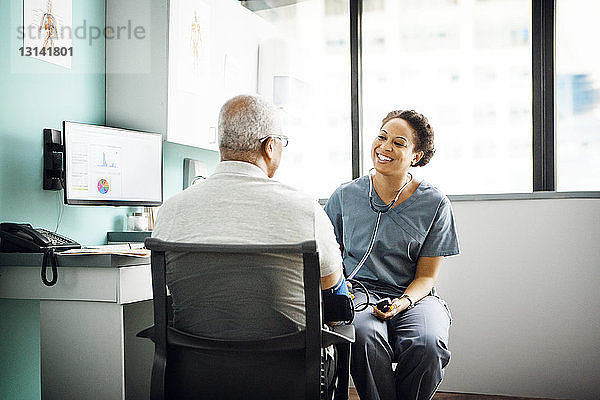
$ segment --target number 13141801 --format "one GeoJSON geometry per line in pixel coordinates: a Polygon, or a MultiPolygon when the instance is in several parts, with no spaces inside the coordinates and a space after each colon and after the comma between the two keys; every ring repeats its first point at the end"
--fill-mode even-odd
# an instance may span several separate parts
{"type": "Polygon", "coordinates": [[[40,48],[36,47],[20,47],[19,49],[21,56],[48,56],[52,57],[67,56],[67,55],[72,56],[73,54],[73,47],[44,47],[40,48]]]}

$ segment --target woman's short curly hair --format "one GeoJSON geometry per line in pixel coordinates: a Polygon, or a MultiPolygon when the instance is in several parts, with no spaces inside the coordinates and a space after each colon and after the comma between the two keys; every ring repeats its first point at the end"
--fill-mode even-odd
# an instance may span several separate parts
{"type": "Polygon", "coordinates": [[[410,126],[415,134],[416,140],[415,147],[415,151],[422,151],[425,155],[413,166],[424,166],[428,163],[435,153],[434,140],[434,133],[433,129],[425,116],[413,110],[395,110],[388,113],[386,117],[382,121],[381,127],[394,118],[399,118],[405,120],[410,126]]]}

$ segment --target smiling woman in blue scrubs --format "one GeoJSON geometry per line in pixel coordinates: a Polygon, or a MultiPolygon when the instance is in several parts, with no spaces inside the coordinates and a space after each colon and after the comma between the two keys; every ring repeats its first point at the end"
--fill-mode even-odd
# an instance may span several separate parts
{"type": "MultiPolygon", "coordinates": [[[[371,306],[355,315],[356,343],[352,346],[351,373],[361,400],[377,399],[392,400],[431,399],[443,377],[443,368],[449,363],[448,334],[451,318],[445,302],[435,295],[434,285],[444,256],[459,254],[459,250],[451,204],[445,195],[426,181],[416,181],[409,170],[413,167],[426,165],[434,154],[433,130],[424,116],[414,111],[391,111],[383,120],[380,130],[372,145],[371,154],[375,172],[342,185],[333,193],[324,208],[333,224],[337,240],[342,249],[345,272],[363,284],[370,294],[370,304],[388,296],[393,304],[387,312],[371,306]],[[392,363],[397,363],[396,370],[392,370],[392,363]]],[[[368,296],[356,289],[356,304],[365,302],[368,296]]]]}

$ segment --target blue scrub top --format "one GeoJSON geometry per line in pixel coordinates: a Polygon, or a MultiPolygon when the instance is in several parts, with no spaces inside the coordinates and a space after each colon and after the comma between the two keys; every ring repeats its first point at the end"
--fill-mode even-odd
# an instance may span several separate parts
{"type": "MultiPolygon", "coordinates": [[[[426,181],[422,181],[414,193],[410,197],[387,212],[382,214],[375,242],[371,254],[355,277],[366,285],[368,289],[381,295],[399,297],[414,278],[419,257],[451,256],[460,253],[451,204],[444,194],[426,181]]],[[[367,251],[377,220],[377,213],[372,210],[369,201],[369,176],[366,175],[338,187],[325,205],[325,210],[332,222],[338,243],[343,246],[343,261],[346,275],[351,273],[367,251]]],[[[385,204],[373,189],[373,201],[377,204],[385,204]]]]}

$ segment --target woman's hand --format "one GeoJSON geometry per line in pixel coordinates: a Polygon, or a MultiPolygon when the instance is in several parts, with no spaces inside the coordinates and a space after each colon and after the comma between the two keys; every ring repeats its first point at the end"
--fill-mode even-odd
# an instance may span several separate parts
{"type": "Polygon", "coordinates": [[[405,310],[411,303],[406,299],[394,298],[390,308],[387,312],[383,312],[376,307],[373,307],[373,315],[382,320],[386,320],[390,319],[401,312],[405,310]]]}
{"type": "MultiPolygon", "coordinates": [[[[416,303],[430,292],[437,278],[441,263],[443,257],[420,257],[417,264],[417,268],[414,280],[408,286],[404,293],[408,295],[416,303]]],[[[396,298],[392,300],[392,308],[387,312],[383,312],[374,307],[373,315],[380,319],[385,320],[389,319],[408,308],[411,304],[411,301],[405,298],[396,298]]]]}

